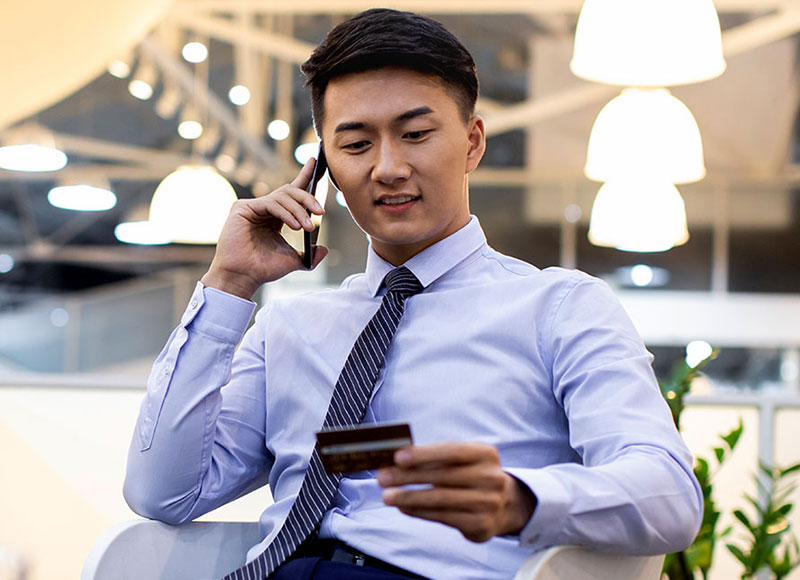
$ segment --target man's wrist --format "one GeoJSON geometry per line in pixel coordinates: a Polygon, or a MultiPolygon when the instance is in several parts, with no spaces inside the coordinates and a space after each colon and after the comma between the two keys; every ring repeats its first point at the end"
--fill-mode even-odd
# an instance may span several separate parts
{"type": "Polygon", "coordinates": [[[507,474],[510,479],[511,491],[511,499],[508,512],[509,516],[507,529],[505,535],[518,535],[525,527],[533,516],[538,501],[535,495],[526,484],[511,474],[507,474]]]}
{"type": "Polygon", "coordinates": [[[210,269],[200,280],[205,287],[212,288],[237,296],[246,300],[251,300],[260,285],[248,277],[238,276],[223,275],[210,269]]]}

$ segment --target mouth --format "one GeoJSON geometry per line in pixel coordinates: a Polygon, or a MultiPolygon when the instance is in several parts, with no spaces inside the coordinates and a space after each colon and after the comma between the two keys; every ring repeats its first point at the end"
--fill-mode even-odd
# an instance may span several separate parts
{"type": "Polygon", "coordinates": [[[399,206],[413,202],[418,201],[422,197],[418,195],[416,196],[408,195],[396,195],[392,196],[385,196],[375,201],[375,205],[394,206],[399,206]]]}

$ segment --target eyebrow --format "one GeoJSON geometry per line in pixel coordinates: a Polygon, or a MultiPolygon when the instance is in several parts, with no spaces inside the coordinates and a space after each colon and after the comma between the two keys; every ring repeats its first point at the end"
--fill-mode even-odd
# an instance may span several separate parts
{"type": "MultiPolygon", "coordinates": [[[[434,113],[434,110],[427,106],[421,106],[405,112],[396,117],[395,122],[402,122],[421,116],[434,113]]],[[[356,121],[344,122],[337,125],[334,131],[336,133],[353,130],[363,129],[366,125],[364,122],[356,121]]]]}

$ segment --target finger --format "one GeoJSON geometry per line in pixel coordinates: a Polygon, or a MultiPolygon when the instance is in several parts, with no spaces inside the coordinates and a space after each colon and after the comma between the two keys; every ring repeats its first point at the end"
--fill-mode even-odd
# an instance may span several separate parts
{"type": "Polygon", "coordinates": [[[288,191],[283,195],[277,195],[271,200],[276,206],[276,211],[280,211],[288,213],[291,217],[293,222],[299,226],[292,229],[304,229],[311,232],[315,227],[312,222],[306,209],[300,200],[295,199],[288,191]]]}
{"type": "Polygon", "coordinates": [[[483,461],[492,461],[500,464],[496,448],[490,445],[474,442],[465,443],[447,442],[429,445],[414,445],[406,447],[397,451],[394,458],[397,465],[403,467],[418,467],[426,465],[439,463],[452,465],[476,463],[483,461]]]}
{"type": "Polygon", "coordinates": [[[417,469],[407,469],[395,467],[384,468],[378,472],[378,483],[384,487],[393,487],[412,484],[427,484],[441,487],[454,488],[472,488],[487,491],[500,491],[504,488],[506,475],[499,467],[489,464],[473,464],[465,466],[458,466],[446,465],[433,468],[417,469]]]}
{"type": "Polygon", "coordinates": [[[486,518],[479,514],[460,511],[434,510],[418,509],[420,510],[400,510],[407,515],[441,523],[457,529],[469,540],[475,542],[484,542],[494,537],[499,532],[491,518],[486,518]]]}
{"type": "Polygon", "coordinates": [[[397,507],[404,511],[409,510],[462,511],[472,513],[484,513],[497,514],[502,507],[500,494],[485,493],[483,490],[439,488],[435,488],[420,490],[410,490],[398,488],[391,488],[384,490],[383,495],[384,503],[397,507]]]}
{"type": "Polygon", "coordinates": [[[314,168],[316,163],[316,159],[312,157],[306,162],[301,170],[291,183],[291,185],[297,188],[303,189],[307,188],[313,175],[314,168]]]}
{"type": "Polygon", "coordinates": [[[293,230],[300,230],[303,226],[302,219],[308,219],[307,214],[303,211],[300,212],[300,220],[297,216],[290,208],[292,204],[281,204],[277,198],[268,199],[263,197],[263,203],[253,208],[261,219],[278,219],[293,230]]]}

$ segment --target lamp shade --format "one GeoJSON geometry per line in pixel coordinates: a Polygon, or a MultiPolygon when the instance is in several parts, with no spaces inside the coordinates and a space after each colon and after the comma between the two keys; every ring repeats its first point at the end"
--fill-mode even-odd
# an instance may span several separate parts
{"type": "Polygon", "coordinates": [[[589,241],[594,245],[612,247],[620,250],[642,252],[660,252],[685,243],[689,238],[684,203],[676,187],[669,182],[641,181],[619,181],[604,184],[597,193],[590,217],[589,241]]]}
{"type": "Polygon", "coordinates": [[[231,207],[238,197],[229,182],[214,169],[208,166],[182,166],[165,178],[156,189],[150,205],[149,219],[159,231],[164,232],[173,242],[196,244],[215,244],[218,239],[231,207]]]}
{"type": "Polygon", "coordinates": [[[667,86],[693,83],[717,77],[724,72],[726,65],[723,57],[719,19],[712,0],[586,0],[578,19],[571,70],[576,76],[596,82],[629,86],[667,86]]]}
{"type": "Polygon", "coordinates": [[[700,180],[706,175],[701,135],[696,122],[689,109],[666,89],[624,89],[622,93],[607,104],[598,115],[591,131],[588,146],[585,173],[590,179],[607,182],[622,179],[653,179],[674,183],[688,183],[700,180]]]}
{"type": "Polygon", "coordinates": [[[46,172],[59,170],[66,166],[68,159],[66,154],[57,148],[53,134],[43,126],[32,123],[28,123],[8,131],[0,148],[0,168],[13,171],[36,172],[46,172]]]}

